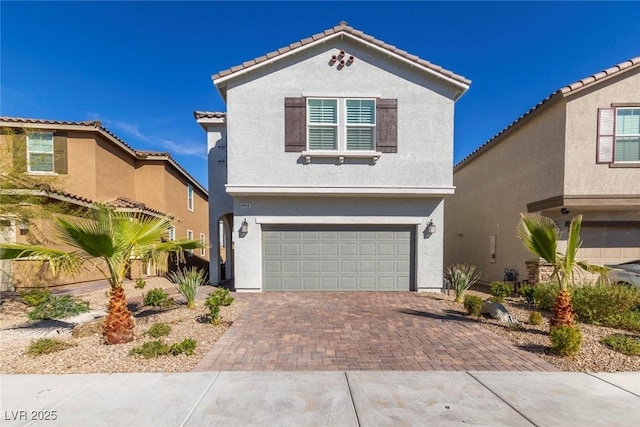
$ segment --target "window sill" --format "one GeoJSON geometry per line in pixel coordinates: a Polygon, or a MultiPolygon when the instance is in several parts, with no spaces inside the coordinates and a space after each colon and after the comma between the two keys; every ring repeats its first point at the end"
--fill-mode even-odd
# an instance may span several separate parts
{"type": "Polygon", "coordinates": [[[335,158],[338,160],[338,164],[343,164],[345,159],[354,158],[362,158],[371,160],[372,164],[375,164],[383,153],[374,151],[324,151],[308,150],[301,153],[307,164],[311,163],[312,158],[335,158]]]}
{"type": "Polygon", "coordinates": [[[54,172],[45,172],[31,171],[27,171],[26,173],[27,175],[40,176],[58,176],[58,173],[54,172]]]}
{"type": "Polygon", "coordinates": [[[620,162],[616,163],[610,163],[609,166],[611,168],[640,168],[640,162],[620,162]]]}

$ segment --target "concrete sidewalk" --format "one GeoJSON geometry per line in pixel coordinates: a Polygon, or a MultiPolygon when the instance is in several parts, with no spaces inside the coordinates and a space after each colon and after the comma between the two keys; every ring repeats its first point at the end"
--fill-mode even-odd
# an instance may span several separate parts
{"type": "Polygon", "coordinates": [[[382,372],[378,371],[282,372],[200,372],[173,374],[4,375],[0,376],[1,402],[0,413],[2,426],[44,425],[71,426],[315,426],[437,426],[459,424],[498,426],[636,426],[640,417],[640,373],[593,374],[558,372],[382,372]]]}

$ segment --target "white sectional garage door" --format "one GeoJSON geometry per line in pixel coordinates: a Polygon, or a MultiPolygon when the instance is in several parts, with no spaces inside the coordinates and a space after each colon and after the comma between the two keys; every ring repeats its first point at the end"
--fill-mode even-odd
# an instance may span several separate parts
{"type": "Polygon", "coordinates": [[[358,226],[304,227],[282,226],[264,226],[263,231],[263,291],[292,291],[297,290],[320,291],[338,290],[345,291],[409,291],[412,280],[413,255],[413,232],[409,227],[358,226]]]}

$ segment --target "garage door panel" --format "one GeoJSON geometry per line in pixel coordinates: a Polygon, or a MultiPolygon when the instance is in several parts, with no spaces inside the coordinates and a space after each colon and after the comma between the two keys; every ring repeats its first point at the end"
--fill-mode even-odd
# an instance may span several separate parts
{"type": "Polygon", "coordinates": [[[263,233],[263,290],[325,290],[369,291],[376,290],[409,290],[412,280],[413,232],[410,227],[390,226],[328,226],[324,227],[283,226],[265,226],[263,233]]]}

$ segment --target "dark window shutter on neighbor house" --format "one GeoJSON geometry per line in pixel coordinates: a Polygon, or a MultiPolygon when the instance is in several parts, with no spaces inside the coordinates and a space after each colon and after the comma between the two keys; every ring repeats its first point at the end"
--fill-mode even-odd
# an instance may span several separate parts
{"type": "Polygon", "coordinates": [[[383,153],[397,153],[397,99],[377,99],[376,106],[376,150],[383,153]]]}
{"type": "Polygon", "coordinates": [[[13,164],[14,172],[23,173],[27,171],[27,158],[26,135],[24,134],[16,134],[11,137],[12,139],[12,146],[13,164]]]}
{"type": "Polygon", "coordinates": [[[298,98],[285,98],[285,152],[303,152],[306,148],[306,98],[302,97],[298,98]]]}
{"type": "Polygon", "coordinates": [[[67,137],[66,133],[56,133],[53,137],[54,159],[54,172],[61,174],[68,174],[67,157],[67,137]]]}
{"type": "Polygon", "coordinates": [[[597,155],[596,162],[600,164],[612,163],[614,160],[614,142],[615,138],[614,134],[615,124],[615,108],[598,108],[598,125],[597,148],[597,155]]]}

